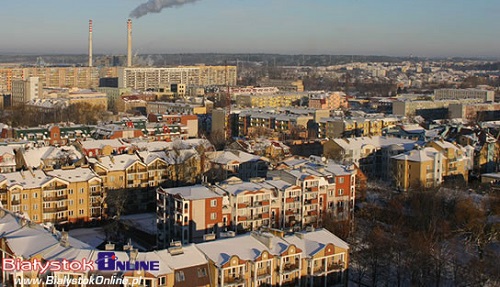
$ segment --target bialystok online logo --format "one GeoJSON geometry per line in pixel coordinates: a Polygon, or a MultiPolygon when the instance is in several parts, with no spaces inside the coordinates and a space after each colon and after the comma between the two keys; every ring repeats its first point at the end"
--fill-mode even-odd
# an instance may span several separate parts
{"type": "Polygon", "coordinates": [[[37,259],[30,260],[25,260],[9,258],[4,258],[2,262],[2,270],[7,272],[24,271],[37,271],[41,274],[44,274],[49,271],[53,272],[62,271],[84,272],[89,271],[129,271],[134,270],[157,271],[159,270],[159,261],[137,261],[132,262],[128,260],[120,261],[114,252],[103,251],[98,253],[97,260],[93,261],[87,259],[77,260],[68,260],[64,259],[59,261],[55,260],[42,261],[37,259]]]}

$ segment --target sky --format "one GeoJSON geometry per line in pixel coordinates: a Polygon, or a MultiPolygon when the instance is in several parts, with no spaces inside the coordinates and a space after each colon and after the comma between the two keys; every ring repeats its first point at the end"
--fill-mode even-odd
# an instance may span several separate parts
{"type": "MultiPolygon", "coordinates": [[[[180,6],[164,9],[159,13],[151,13],[133,20],[133,51],[140,54],[155,53],[245,53],[381,55],[394,56],[447,57],[500,57],[500,33],[499,27],[500,0],[284,0],[199,0],[180,6]]],[[[88,53],[88,20],[93,19],[93,49],[95,54],[126,54],[126,22],[131,12],[146,0],[2,0],[0,4],[0,54],[77,54],[88,53]]]]}

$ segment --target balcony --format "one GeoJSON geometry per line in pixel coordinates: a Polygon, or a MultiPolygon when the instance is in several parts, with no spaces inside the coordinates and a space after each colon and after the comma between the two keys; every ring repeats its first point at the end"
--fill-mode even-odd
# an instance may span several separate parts
{"type": "Polygon", "coordinates": [[[11,205],[19,205],[20,204],[20,200],[19,199],[15,199],[11,201],[11,205]]]}
{"type": "Polygon", "coordinates": [[[321,265],[323,266],[318,266],[313,269],[313,274],[317,276],[325,272],[325,266],[321,265]]]}
{"type": "Polygon", "coordinates": [[[290,273],[295,272],[299,270],[299,265],[297,264],[286,263],[283,268],[283,273],[290,273]]]}
{"type": "Polygon", "coordinates": [[[338,271],[343,269],[344,267],[344,262],[339,261],[338,263],[330,263],[328,266],[328,271],[338,271]]]}
{"type": "Polygon", "coordinates": [[[68,221],[68,217],[59,217],[55,219],[55,222],[59,222],[57,223],[68,221]]]}
{"type": "Polygon", "coordinates": [[[265,200],[261,202],[261,205],[266,206],[267,206],[271,203],[270,202],[269,200],[265,200]]]}
{"type": "Polygon", "coordinates": [[[59,195],[55,196],[47,196],[43,197],[43,200],[47,202],[53,201],[57,201],[64,200],[68,199],[68,195],[59,195]]]}
{"type": "Polygon", "coordinates": [[[52,213],[56,212],[67,211],[68,209],[67,205],[62,207],[57,207],[43,208],[43,212],[46,213],[52,213]]]}
{"type": "Polygon", "coordinates": [[[239,275],[235,275],[233,276],[225,276],[224,279],[224,283],[227,284],[237,284],[245,282],[243,276],[239,275]]]}
{"type": "Polygon", "coordinates": [[[51,190],[60,190],[67,189],[67,186],[60,186],[50,187],[50,186],[46,188],[48,189],[44,189],[44,191],[51,190]]]}
{"type": "Polygon", "coordinates": [[[238,221],[245,221],[249,219],[245,216],[238,216],[237,220],[238,218],[238,221]]]}
{"type": "Polygon", "coordinates": [[[286,198],[285,202],[287,203],[291,203],[296,201],[295,198],[286,198]]]}
{"type": "Polygon", "coordinates": [[[101,195],[101,191],[99,190],[94,190],[96,191],[91,191],[90,194],[92,196],[100,196],[101,195]]]}
{"type": "Polygon", "coordinates": [[[238,208],[244,208],[248,207],[249,204],[247,203],[239,203],[238,206],[238,208]]]}
{"type": "Polygon", "coordinates": [[[262,216],[262,218],[266,219],[270,218],[270,217],[269,213],[263,213],[262,216]]]}
{"type": "Polygon", "coordinates": [[[101,203],[99,202],[92,202],[91,205],[93,207],[100,207],[101,203]]]}
{"type": "Polygon", "coordinates": [[[265,268],[262,268],[257,270],[257,277],[259,278],[263,278],[271,275],[271,268],[269,267],[265,268]]]}

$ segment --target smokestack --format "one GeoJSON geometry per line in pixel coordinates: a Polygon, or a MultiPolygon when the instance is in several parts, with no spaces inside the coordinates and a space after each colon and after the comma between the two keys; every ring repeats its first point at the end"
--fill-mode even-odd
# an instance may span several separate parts
{"type": "Polygon", "coordinates": [[[89,38],[88,45],[89,45],[88,49],[89,51],[88,66],[91,67],[93,66],[93,50],[92,29],[92,20],[89,20],[89,38]]]}
{"type": "Polygon", "coordinates": [[[132,65],[132,20],[130,19],[128,19],[127,24],[127,29],[128,33],[127,38],[127,67],[131,67],[132,65]]]}

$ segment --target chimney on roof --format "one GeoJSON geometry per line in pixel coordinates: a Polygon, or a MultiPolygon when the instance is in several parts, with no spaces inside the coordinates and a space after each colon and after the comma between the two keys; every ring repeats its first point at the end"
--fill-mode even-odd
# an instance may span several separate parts
{"type": "Polygon", "coordinates": [[[260,232],[255,232],[255,231],[251,233],[252,237],[253,237],[259,241],[263,244],[268,248],[271,249],[273,244],[272,239],[273,238],[271,234],[264,234],[260,232]]]}
{"type": "Polygon", "coordinates": [[[109,242],[105,245],[105,250],[108,251],[114,251],[115,249],[115,245],[109,242]]]}
{"type": "Polygon", "coordinates": [[[60,241],[61,246],[65,247],[69,247],[70,246],[69,243],[69,236],[68,232],[63,229],[61,232],[60,241]]]}
{"type": "Polygon", "coordinates": [[[129,252],[129,260],[131,264],[135,264],[135,263],[137,259],[138,253],[138,249],[131,249],[129,252]]]}

